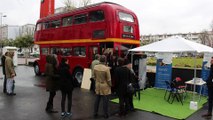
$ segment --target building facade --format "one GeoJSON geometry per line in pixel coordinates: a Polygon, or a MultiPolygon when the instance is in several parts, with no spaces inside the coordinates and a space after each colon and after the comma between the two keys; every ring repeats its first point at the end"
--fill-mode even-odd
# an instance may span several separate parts
{"type": "Polygon", "coordinates": [[[180,36],[188,40],[191,40],[195,42],[204,44],[212,47],[213,45],[213,32],[211,31],[204,31],[206,32],[194,33],[185,33],[169,34],[164,34],[148,35],[142,35],[141,38],[142,43],[146,44],[159,41],[166,38],[173,36],[180,36]]]}
{"type": "Polygon", "coordinates": [[[26,24],[22,26],[20,26],[20,35],[23,36],[28,35],[32,35],[33,36],[34,35],[35,25],[33,24],[26,24]]]}
{"type": "Polygon", "coordinates": [[[21,34],[20,33],[19,29],[20,27],[16,25],[5,25],[0,28],[1,29],[0,32],[1,30],[0,35],[0,40],[11,39],[15,40],[14,39],[18,36],[21,34]]]}
{"type": "Polygon", "coordinates": [[[1,27],[0,28],[0,32],[1,30],[0,35],[0,40],[10,39],[15,40],[16,38],[17,37],[27,35],[32,35],[32,36],[34,35],[35,25],[33,24],[27,24],[22,26],[14,25],[5,25],[1,27]]]}

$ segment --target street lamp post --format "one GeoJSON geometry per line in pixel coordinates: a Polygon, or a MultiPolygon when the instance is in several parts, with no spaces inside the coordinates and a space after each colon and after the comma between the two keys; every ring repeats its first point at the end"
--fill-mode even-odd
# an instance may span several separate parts
{"type": "MultiPolygon", "coordinates": [[[[8,17],[2,13],[0,13],[0,20],[1,20],[0,24],[0,28],[1,32],[0,30],[1,38],[0,39],[2,43],[3,37],[3,17],[8,17]]],[[[2,45],[1,46],[2,48],[2,45]]]]}

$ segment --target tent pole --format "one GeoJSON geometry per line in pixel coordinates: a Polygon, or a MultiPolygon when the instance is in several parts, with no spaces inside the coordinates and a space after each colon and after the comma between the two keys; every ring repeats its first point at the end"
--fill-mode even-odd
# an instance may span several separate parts
{"type": "Polygon", "coordinates": [[[194,84],[193,89],[193,101],[195,101],[195,94],[196,84],[195,86],[196,82],[196,61],[197,55],[195,51],[194,53],[194,76],[193,80],[194,84]]]}

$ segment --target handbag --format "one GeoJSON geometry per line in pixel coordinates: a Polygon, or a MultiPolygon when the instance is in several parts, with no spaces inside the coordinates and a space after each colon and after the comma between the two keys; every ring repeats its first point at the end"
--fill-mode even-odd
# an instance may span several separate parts
{"type": "Polygon", "coordinates": [[[132,94],[136,93],[135,92],[135,89],[132,83],[129,83],[127,86],[127,93],[132,94]]]}

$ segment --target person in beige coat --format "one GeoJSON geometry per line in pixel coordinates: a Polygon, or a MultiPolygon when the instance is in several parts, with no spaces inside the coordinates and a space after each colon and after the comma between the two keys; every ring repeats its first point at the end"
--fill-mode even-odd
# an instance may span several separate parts
{"type": "Polygon", "coordinates": [[[15,83],[14,78],[16,75],[14,68],[13,58],[14,54],[14,52],[10,52],[12,51],[8,52],[8,56],[6,56],[5,63],[5,71],[7,82],[7,86],[6,84],[7,88],[7,95],[14,96],[12,95],[16,95],[16,93],[14,93],[14,85],[15,83]]]}
{"type": "Polygon", "coordinates": [[[96,117],[98,116],[98,112],[99,104],[102,97],[103,100],[103,106],[104,114],[104,118],[108,118],[108,101],[109,103],[108,95],[112,94],[111,93],[111,81],[110,68],[106,66],[106,59],[105,55],[101,55],[100,58],[100,64],[94,66],[94,71],[93,69],[94,74],[95,84],[95,88],[96,98],[94,108],[94,117],[96,117]]]}

